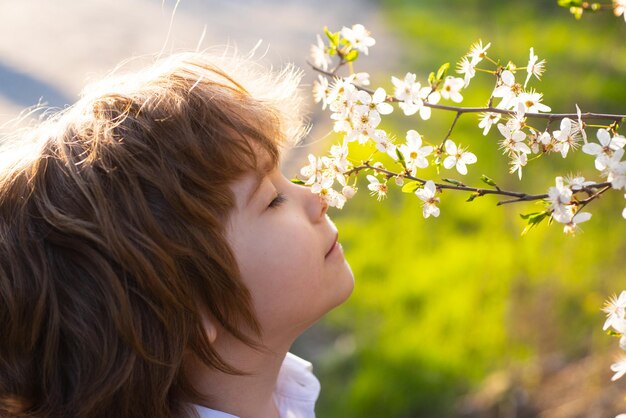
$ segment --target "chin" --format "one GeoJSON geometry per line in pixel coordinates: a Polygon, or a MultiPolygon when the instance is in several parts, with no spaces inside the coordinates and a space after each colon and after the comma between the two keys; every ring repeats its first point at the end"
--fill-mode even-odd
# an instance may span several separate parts
{"type": "Polygon", "coordinates": [[[342,304],[349,298],[353,291],[355,282],[353,273],[347,261],[344,261],[343,267],[340,271],[335,278],[338,287],[336,295],[337,297],[337,302],[330,308],[332,309],[342,304]]]}

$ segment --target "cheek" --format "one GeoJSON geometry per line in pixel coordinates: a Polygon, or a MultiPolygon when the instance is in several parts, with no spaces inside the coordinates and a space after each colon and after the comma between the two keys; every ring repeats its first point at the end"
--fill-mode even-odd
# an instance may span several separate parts
{"type": "Polygon", "coordinates": [[[309,228],[301,221],[282,223],[280,228],[270,226],[258,230],[247,239],[243,246],[235,250],[244,283],[252,293],[256,309],[261,321],[263,316],[293,311],[293,305],[302,304],[303,297],[310,294],[321,284],[324,265],[323,249],[313,230],[309,228]]]}

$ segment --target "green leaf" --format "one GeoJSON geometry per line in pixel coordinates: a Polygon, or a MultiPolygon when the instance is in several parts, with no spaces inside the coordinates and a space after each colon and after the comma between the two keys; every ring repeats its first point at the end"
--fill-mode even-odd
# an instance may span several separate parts
{"type": "Polygon", "coordinates": [[[527,220],[527,224],[521,234],[523,236],[540,223],[547,217],[550,215],[551,211],[544,211],[542,212],[536,212],[523,215],[520,215],[522,218],[527,220]]]}
{"type": "Polygon", "coordinates": [[[562,7],[569,7],[578,6],[582,6],[583,0],[558,0],[558,5],[562,7]]]}
{"type": "Polygon", "coordinates": [[[402,186],[402,192],[405,193],[413,193],[418,189],[421,187],[421,183],[416,181],[412,181],[407,183],[402,186]]]}
{"type": "Polygon", "coordinates": [[[435,84],[436,81],[435,74],[434,72],[430,72],[429,76],[428,77],[428,81],[431,86],[435,84]]]}
{"type": "Polygon", "coordinates": [[[540,212],[534,212],[526,214],[520,214],[520,217],[525,220],[527,220],[531,218],[547,214],[551,213],[548,211],[542,211],[540,212]]]}
{"type": "Polygon", "coordinates": [[[295,184],[301,185],[305,185],[305,182],[297,178],[294,178],[290,179],[291,182],[295,184]]]}
{"type": "Polygon", "coordinates": [[[331,46],[335,46],[336,47],[339,43],[340,36],[340,32],[337,32],[333,33],[329,31],[328,27],[324,27],[324,32],[328,38],[331,44],[331,46]]]}
{"type": "Polygon", "coordinates": [[[494,180],[483,174],[482,176],[481,174],[481,180],[485,183],[491,186],[496,187],[498,187],[497,186],[494,180]]]}
{"type": "Polygon", "coordinates": [[[405,161],[404,157],[401,151],[396,147],[395,150],[395,152],[397,156],[400,161],[405,161]]]}
{"type": "Polygon", "coordinates": [[[458,186],[464,186],[464,184],[463,183],[459,181],[454,179],[444,178],[443,177],[442,181],[458,186]]]}
{"type": "Polygon", "coordinates": [[[406,163],[403,155],[401,151],[396,147],[395,150],[396,156],[398,157],[398,161],[402,166],[405,170],[406,168],[406,163]]]}
{"type": "Polygon", "coordinates": [[[448,63],[444,63],[446,64],[441,65],[437,72],[437,80],[442,80],[450,66],[450,64],[448,63]]]}
{"type": "Polygon", "coordinates": [[[483,195],[483,194],[476,192],[475,192],[471,194],[466,201],[467,202],[471,202],[478,197],[484,196],[483,195]]]}
{"type": "Polygon", "coordinates": [[[351,49],[344,57],[347,62],[351,62],[357,59],[359,55],[359,51],[355,49],[351,49]]]}

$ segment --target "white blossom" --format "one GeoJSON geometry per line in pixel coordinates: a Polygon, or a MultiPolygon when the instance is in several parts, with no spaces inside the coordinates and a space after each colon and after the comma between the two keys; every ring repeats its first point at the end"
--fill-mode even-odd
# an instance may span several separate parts
{"type": "Polygon", "coordinates": [[[601,160],[600,165],[604,166],[603,174],[606,176],[608,181],[611,182],[611,186],[615,189],[626,189],[626,161],[620,161],[624,154],[624,148],[620,148],[614,151],[613,155],[609,157],[604,155],[597,157],[601,160]]]}
{"type": "Polygon", "coordinates": [[[483,128],[483,135],[487,135],[492,125],[498,122],[501,118],[501,114],[497,113],[489,112],[484,112],[480,114],[481,118],[479,124],[479,128],[483,128]]]}
{"type": "Polygon", "coordinates": [[[575,234],[579,229],[579,224],[588,221],[592,217],[591,213],[585,212],[578,212],[571,217],[568,222],[565,223],[563,231],[567,234],[575,234]]]}
{"type": "Polygon", "coordinates": [[[313,65],[325,71],[327,70],[332,61],[330,55],[326,52],[326,48],[323,41],[319,34],[317,36],[317,45],[311,45],[310,52],[310,56],[313,65]]]}
{"type": "Polygon", "coordinates": [[[346,144],[341,145],[332,145],[330,151],[330,157],[322,157],[322,161],[329,170],[333,172],[334,177],[342,186],[346,186],[346,179],[344,173],[349,170],[350,164],[347,159],[348,153],[348,148],[346,144]]]}
{"type": "MultiPolygon", "coordinates": [[[[625,207],[622,212],[622,217],[626,219],[626,207],[625,207]]],[[[624,196],[626,199],[626,194],[624,196]]]]}
{"type": "Polygon", "coordinates": [[[392,113],[393,109],[392,105],[386,102],[387,95],[383,88],[378,88],[371,97],[367,92],[363,91],[358,91],[357,96],[358,100],[361,102],[361,106],[365,106],[369,108],[370,111],[376,111],[382,115],[386,115],[392,113]]]}
{"type": "Polygon", "coordinates": [[[391,141],[388,137],[386,131],[378,129],[374,133],[372,137],[375,143],[375,145],[378,151],[386,153],[393,159],[395,160],[398,158],[396,152],[396,146],[391,141]]]}
{"type": "Polygon", "coordinates": [[[392,77],[392,82],[395,88],[394,97],[397,99],[402,101],[399,105],[403,110],[405,115],[409,116],[415,114],[423,105],[423,99],[420,97],[421,83],[415,81],[416,79],[416,75],[412,73],[407,73],[403,81],[395,77],[392,77]]]}
{"type": "Polygon", "coordinates": [[[571,176],[573,177],[568,177],[564,179],[567,183],[567,186],[573,191],[579,191],[585,188],[594,183],[593,181],[586,181],[584,177],[580,176],[571,176]]]}
{"type": "Polygon", "coordinates": [[[527,163],[527,154],[523,152],[519,153],[513,153],[510,163],[511,166],[510,171],[511,174],[515,173],[517,170],[520,181],[522,178],[522,169],[527,163]]]}
{"type": "Polygon", "coordinates": [[[531,46],[529,57],[529,61],[527,65],[527,77],[524,84],[525,89],[528,82],[533,74],[539,81],[541,78],[541,76],[545,70],[545,60],[538,61],[538,57],[534,54],[534,50],[531,46]]]}
{"type": "Polygon", "coordinates": [[[399,149],[405,159],[407,169],[411,172],[411,175],[415,175],[417,168],[426,168],[429,164],[426,157],[432,153],[434,149],[432,146],[422,146],[422,139],[420,134],[414,130],[409,130],[406,135],[406,143],[399,146],[399,149]]]}
{"type": "Polygon", "coordinates": [[[475,70],[475,65],[471,62],[467,56],[461,59],[457,66],[456,72],[459,74],[464,75],[464,87],[468,87],[471,79],[475,76],[476,71],[475,70]]]}
{"type": "Polygon", "coordinates": [[[475,154],[466,151],[462,148],[457,146],[452,140],[448,139],[445,143],[445,150],[448,155],[444,160],[443,164],[446,169],[450,169],[455,166],[458,172],[463,175],[467,174],[468,171],[466,165],[475,163],[477,160],[475,154]]]}
{"type": "Polygon", "coordinates": [[[499,132],[504,136],[504,140],[500,141],[500,147],[504,150],[505,154],[509,154],[520,153],[530,154],[531,150],[526,143],[523,142],[526,137],[525,133],[521,131],[512,131],[506,126],[502,124],[497,125],[499,132]]]}
{"type": "Polygon", "coordinates": [[[530,128],[530,131],[527,137],[527,143],[530,148],[532,153],[534,154],[538,154],[541,150],[540,146],[541,144],[539,140],[539,134],[534,129],[530,128]]]}
{"type": "Polygon", "coordinates": [[[444,84],[441,90],[441,95],[444,99],[452,101],[458,103],[462,102],[463,98],[459,91],[464,87],[464,80],[457,77],[447,76],[445,79],[444,84]]]}
{"type": "Polygon", "coordinates": [[[370,193],[372,196],[376,196],[379,201],[385,198],[388,190],[386,182],[382,183],[378,180],[378,178],[372,175],[368,175],[365,177],[369,180],[368,189],[372,192],[370,193]]]}
{"type": "Polygon", "coordinates": [[[381,117],[377,111],[369,111],[371,109],[364,107],[353,108],[352,116],[351,117],[352,131],[347,134],[345,138],[348,142],[358,139],[359,144],[364,144],[374,135],[374,131],[381,121],[381,117]]]}
{"type": "Polygon", "coordinates": [[[606,159],[601,157],[609,157],[618,149],[624,148],[626,144],[626,140],[623,136],[615,135],[612,139],[607,129],[598,129],[597,134],[597,138],[600,144],[594,143],[588,143],[583,146],[582,149],[587,154],[596,156],[595,165],[596,169],[601,171],[605,169],[605,165],[606,159]]]}
{"type": "Polygon", "coordinates": [[[616,363],[612,364],[610,368],[615,373],[611,380],[615,381],[619,379],[625,374],[626,374],[626,357],[624,357],[617,361],[616,363]]]}
{"type": "Polygon", "coordinates": [[[430,119],[431,115],[431,108],[423,104],[426,103],[437,104],[442,96],[436,91],[432,91],[431,87],[424,87],[419,90],[418,96],[422,101],[423,105],[419,107],[419,113],[420,117],[424,120],[430,119]]]}
{"type": "Polygon", "coordinates": [[[311,191],[318,194],[323,201],[330,207],[335,207],[339,209],[342,209],[348,199],[342,194],[331,188],[316,188],[311,191]]]}
{"type": "Polygon", "coordinates": [[[341,35],[348,41],[353,48],[368,55],[368,48],[372,46],[376,43],[375,39],[370,36],[370,32],[366,30],[364,26],[360,24],[354,24],[351,29],[344,26],[341,31],[341,35]]]}
{"type": "Polygon", "coordinates": [[[516,111],[514,115],[506,122],[506,126],[512,131],[521,131],[526,125],[526,119],[525,115],[526,111],[525,106],[521,103],[518,102],[516,111]]]}
{"type": "Polygon", "coordinates": [[[564,184],[563,177],[559,176],[555,178],[555,187],[550,187],[548,191],[548,200],[550,203],[550,207],[552,210],[552,216],[557,222],[566,223],[570,221],[573,217],[571,201],[573,194],[572,190],[564,184]]]}
{"type": "Polygon", "coordinates": [[[470,46],[470,51],[467,56],[471,59],[471,63],[475,66],[487,56],[487,51],[492,43],[489,43],[485,46],[482,45],[482,40],[479,40],[470,46]]]}
{"type": "MultiPolygon", "coordinates": [[[[622,291],[619,296],[613,296],[606,302],[604,307],[602,310],[608,315],[603,327],[603,330],[607,330],[610,326],[616,328],[614,324],[618,324],[618,321],[622,321],[625,319],[626,311],[626,291],[622,291]]],[[[619,324],[617,328],[622,328],[619,324]]]]}
{"type": "Polygon", "coordinates": [[[574,122],[568,118],[562,118],[560,126],[560,130],[554,131],[553,135],[556,140],[556,143],[554,149],[557,151],[561,152],[562,157],[566,158],[568,153],[570,149],[576,149],[579,145],[580,139],[579,134],[573,125],[574,122]]]}
{"type": "Polygon", "coordinates": [[[520,86],[516,83],[515,78],[512,72],[508,70],[504,70],[500,76],[498,85],[492,93],[492,97],[501,98],[501,100],[497,107],[505,109],[512,107],[517,103],[512,102],[517,96],[520,91],[520,86]]]}
{"type": "Polygon", "coordinates": [[[352,83],[352,78],[343,79],[337,78],[332,84],[330,88],[330,92],[328,96],[329,109],[335,114],[336,114],[334,118],[331,114],[332,119],[338,120],[346,118],[350,113],[353,105],[357,99],[357,88],[352,83]]]}
{"type": "Polygon", "coordinates": [[[626,23],[626,0],[613,0],[613,9],[615,16],[619,16],[618,17],[622,14],[626,23]]]}
{"type": "Polygon", "coordinates": [[[334,179],[328,171],[324,171],[321,175],[317,177],[315,181],[311,186],[311,191],[316,194],[325,195],[329,193],[334,182],[334,179]]]}
{"type": "Polygon", "coordinates": [[[342,196],[343,194],[346,198],[347,199],[351,199],[355,195],[357,190],[354,187],[347,185],[342,188],[342,196]]]}
{"type": "Polygon", "coordinates": [[[315,80],[313,84],[313,95],[315,103],[322,102],[322,110],[325,110],[329,102],[329,98],[331,90],[330,91],[329,83],[327,78],[320,75],[318,75],[318,80],[315,80]]]}
{"type": "Polygon", "coordinates": [[[316,178],[320,177],[323,169],[323,165],[322,160],[318,158],[312,154],[308,154],[309,165],[301,168],[300,173],[306,179],[305,182],[306,185],[311,185],[315,182],[316,178]]]}
{"type": "Polygon", "coordinates": [[[440,213],[440,210],[438,206],[440,199],[436,197],[436,186],[432,180],[429,180],[424,184],[423,188],[419,188],[415,193],[417,197],[421,199],[424,202],[423,207],[423,217],[427,218],[430,216],[438,217],[440,213]]]}
{"type": "Polygon", "coordinates": [[[369,73],[365,72],[360,72],[353,74],[354,81],[358,84],[364,86],[369,86],[370,84],[370,77],[369,73]]]}
{"type": "Polygon", "coordinates": [[[543,94],[533,91],[529,92],[524,92],[520,93],[516,100],[517,102],[523,104],[527,113],[551,112],[551,108],[541,102],[543,94]]]}

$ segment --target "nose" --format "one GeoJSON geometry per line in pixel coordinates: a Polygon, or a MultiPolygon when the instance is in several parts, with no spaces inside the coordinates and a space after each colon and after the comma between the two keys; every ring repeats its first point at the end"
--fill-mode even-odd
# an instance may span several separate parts
{"type": "Polygon", "coordinates": [[[319,195],[312,192],[310,188],[305,186],[295,185],[300,189],[299,191],[301,195],[304,206],[308,216],[313,222],[317,222],[324,219],[329,206],[327,202],[319,195]]]}

